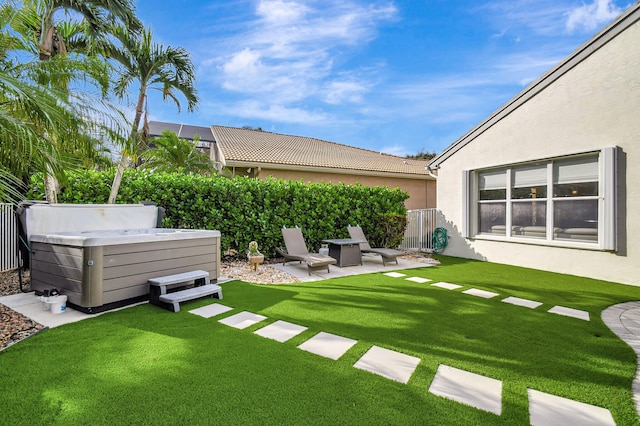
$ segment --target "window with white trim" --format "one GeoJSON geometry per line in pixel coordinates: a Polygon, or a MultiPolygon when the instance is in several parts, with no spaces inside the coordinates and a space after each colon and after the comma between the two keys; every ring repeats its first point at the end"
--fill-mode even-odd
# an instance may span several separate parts
{"type": "Polygon", "coordinates": [[[610,147],[600,151],[571,156],[468,172],[466,195],[469,199],[466,228],[471,236],[524,241],[553,241],[555,245],[575,246],[575,244],[615,251],[615,162],[616,147],[610,147]]]}

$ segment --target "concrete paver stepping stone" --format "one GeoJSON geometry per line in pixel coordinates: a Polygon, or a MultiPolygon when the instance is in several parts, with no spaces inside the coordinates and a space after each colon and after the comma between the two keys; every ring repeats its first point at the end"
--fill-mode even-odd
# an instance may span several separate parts
{"type": "Polygon", "coordinates": [[[209,318],[229,311],[233,309],[233,308],[217,303],[208,305],[188,311],[191,313],[205,318],[209,318]]]}
{"type": "Polygon", "coordinates": [[[440,364],[429,389],[429,392],[473,407],[499,415],[501,414],[502,406],[502,381],[477,374],[440,364]]]}
{"type": "Polygon", "coordinates": [[[575,309],[561,306],[560,305],[556,305],[547,312],[553,313],[569,317],[571,317],[587,321],[590,321],[589,312],[575,309]]]}
{"type": "Polygon", "coordinates": [[[430,285],[433,286],[450,290],[454,290],[463,287],[460,285],[451,283],[443,282],[438,282],[430,285]]]}
{"type": "Polygon", "coordinates": [[[410,278],[405,278],[405,280],[414,281],[412,282],[420,283],[424,283],[432,281],[429,279],[424,278],[420,277],[408,277],[410,278]]]}
{"type": "Polygon", "coordinates": [[[275,340],[282,343],[292,338],[309,328],[281,320],[275,322],[257,330],[253,333],[263,337],[275,340]]]}
{"type": "Polygon", "coordinates": [[[243,329],[251,326],[266,319],[267,317],[257,314],[245,311],[239,313],[223,319],[219,320],[220,323],[239,329],[243,329]]]}
{"type": "Polygon", "coordinates": [[[376,346],[372,346],[354,365],[354,367],[377,374],[389,379],[403,383],[407,383],[420,361],[420,358],[404,354],[394,351],[376,346]]]}
{"type": "Polygon", "coordinates": [[[391,277],[397,278],[406,276],[406,274],[395,272],[390,272],[382,274],[391,277]]]}
{"type": "Polygon", "coordinates": [[[328,358],[335,360],[339,359],[344,353],[357,343],[357,341],[352,339],[339,336],[324,332],[320,332],[297,347],[300,349],[328,358]]]}
{"type": "Polygon", "coordinates": [[[498,293],[491,292],[474,288],[472,288],[461,292],[463,293],[487,299],[495,297],[499,295],[498,293]]]}
{"type": "Polygon", "coordinates": [[[600,426],[616,425],[616,424],[609,410],[604,408],[549,394],[531,389],[528,389],[530,423],[534,426],[561,425],[600,426]]]}
{"type": "Polygon", "coordinates": [[[526,299],[515,297],[508,297],[502,300],[502,302],[503,302],[515,305],[529,308],[534,309],[542,305],[544,303],[526,299]]]}

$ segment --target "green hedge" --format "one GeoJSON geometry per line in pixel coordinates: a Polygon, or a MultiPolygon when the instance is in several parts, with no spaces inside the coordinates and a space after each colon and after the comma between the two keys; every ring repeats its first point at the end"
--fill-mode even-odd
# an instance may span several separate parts
{"type": "MultiPolygon", "coordinates": [[[[372,246],[397,246],[401,240],[405,225],[406,210],[404,203],[409,194],[401,190],[357,185],[307,184],[302,182],[271,179],[265,181],[251,178],[238,178],[208,177],[178,173],[156,173],[139,170],[129,170],[124,174],[117,203],[137,203],[141,201],[151,201],[167,209],[163,225],[170,228],[215,229],[221,232],[223,250],[233,249],[244,255],[251,240],[257,241],[261,252],[269,257],[275,256],[275,247],[283,245],[281,228],[299,226],[311,250],[318,250],[322,239],[348,237],[347,224],[361,224],[372,246]]],[[[105,172],[83,171],[71,173],[59,196],[59,203],[105,203],[108,198],[114,170],[105,172]]],[[[43,199],[42,179],[33,177],[31,198],[43,199]]]]}

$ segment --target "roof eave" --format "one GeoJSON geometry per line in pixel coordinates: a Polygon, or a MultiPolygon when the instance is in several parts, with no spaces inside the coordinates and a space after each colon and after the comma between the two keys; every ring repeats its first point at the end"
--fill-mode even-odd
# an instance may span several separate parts
{"type": "Polygon", "coordinates": [[[427,174],[422,174],[402,173],[387,171],[376,171],[353,169],[348,169],[316,166],[294,165],[274,163],[257,162],[233,160],[226,160],[226,167],[260,167],[264,168],[288,171],[315,172],[334,174],[341,174],[365,176],[386,177],[392,177],[406,179],[413,179],[436,180],[427,174]]]}

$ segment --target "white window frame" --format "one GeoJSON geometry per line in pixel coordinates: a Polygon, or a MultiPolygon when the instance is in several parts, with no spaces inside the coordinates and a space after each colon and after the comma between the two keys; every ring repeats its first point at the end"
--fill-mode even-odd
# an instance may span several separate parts
{"type": "MultiPolygon", "coordinates": [[[[592,151],[559,157],[548,158],[525,163],[518,163],[474,170],[464,170],[463,175],[463,220],[462,229],[464,238],[483,240],[493,240],[529,244],[596,250],[617,251],[617,213],[616,209],[617,201],[616,191],[617,185],[616,165],[617,161],[617,147],[607,147],[597,151],[592,151]],[[571,241],[555,239],[553,234],[554,202],[561,200],[553,197],[553,162],[594,154],[598,154],[598,195],[591,198],[598,200],[598,240],[593,242],[585,241],[571,241]],[[512,209],[512,204],[520,201],[511,199],[512,176],[511,169],[533,163],[547,163],[547,196],[545,200],[547,204],[546,220],[547,230],[545,239],[536,239],[513,235],[511,231],[512,209]],[[506,169],[506,214],[505,235],[495,235],[484,233],[479,233],[479,189],[479,174],[494,169],[506,169]]],[[[592,197],[583,197],[579,199],[588,199],[592,197]]]]}

